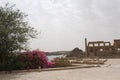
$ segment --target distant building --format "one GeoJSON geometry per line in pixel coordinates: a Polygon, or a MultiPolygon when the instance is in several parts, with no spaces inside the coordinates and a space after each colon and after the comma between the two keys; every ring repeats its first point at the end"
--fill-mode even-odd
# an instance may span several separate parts
{"type": "Polygon", "coordinates": [[[92,56],[103,57],[115,57],[113,56],[118,57],[120,56],[120,51],[119,53],[120,49],[120,39],[115,39],[113,45],[110,45],[112,44],[108,41],[109,42],[101,41],[93,41],[87,42],[87,39],[85,39],[85,41],[86,55],[89,57],[90,56],[94,57],[92,56]]]}

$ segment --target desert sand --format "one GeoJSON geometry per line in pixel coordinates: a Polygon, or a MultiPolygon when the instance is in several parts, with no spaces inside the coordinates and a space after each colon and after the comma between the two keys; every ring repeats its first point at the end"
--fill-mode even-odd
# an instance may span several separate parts
{"type": "Polygon", "coordinates": [[[18,73],[4,74],[0,74],[0,80],[120,80],[120,59],[108,59],[107,63],[106,61],[104,66],[103,64],[101,67],[88,68],[76,69],[64,70],[52,71],[36,72],[28,72],[18,73]]]}

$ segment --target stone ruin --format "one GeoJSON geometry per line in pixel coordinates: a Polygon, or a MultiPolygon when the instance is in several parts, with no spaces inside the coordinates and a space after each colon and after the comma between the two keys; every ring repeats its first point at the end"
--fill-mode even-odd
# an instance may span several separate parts
{"type": "Polygon", "coordinates": [[[105,57],[111,58],[116,57],[120,57],[120,39],[115,39],[113,45],[109,42],[101,41],[93,41],[87,42],[87,39],[85,39],[85,50],[86,48],[85,53],[87,54],[84,54],[88,57],[96,57],[107,58],[105,57]]]}

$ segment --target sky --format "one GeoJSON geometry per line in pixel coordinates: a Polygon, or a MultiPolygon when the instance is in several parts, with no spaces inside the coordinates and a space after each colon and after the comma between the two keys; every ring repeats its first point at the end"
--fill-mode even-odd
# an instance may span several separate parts
{"type": "Polygon", "coordinates": [[[16,4],[16,8],[20,9],[23,12],[27,14],[28,14],[27,20],[28,20],[30,25],[34,27],[39,33],[39,36],[35,39],[33,39],[29,40],[29,45],[32,50],[37,49],[44,51],[66,51],[71,50],[77,47],[84,50],[85,45],[84,40],[86,37],[88,40],[89,41],[97,41],[95,40],[104,41],[111,41],[112,44],[114,38],[115,39],[120,39],[120,0],[0,0],[0,6],[4,6],[3,5],[8,2],[11,4],[16,4]]]}

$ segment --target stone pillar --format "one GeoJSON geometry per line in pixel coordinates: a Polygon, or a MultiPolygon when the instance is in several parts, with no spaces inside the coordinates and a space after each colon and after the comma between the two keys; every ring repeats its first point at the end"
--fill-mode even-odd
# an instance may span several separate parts
{"type": "Polygon", "coordinates": [[[95,44],[93,42],[93,53],[95,57],[95,44]]]}
{"type": "Polygon", "coordinates": [[[100,47],[100,43],[98,43],[98,47],[100,47]]]}
{"type": "Polygon", "coordinates": [[[105,51],[105,42],[103,43],[104,45],[103,44],[104,47],[103,51],[105,51]]]}
{"type": "Polygon", "coordinates": [[[88,49],[89,46],[87,44],[87,38],[85,38],[85,51],[87,58],[89,56],[88,49]]]}
{"type": "Polygon", "coordinates": [[[109,46],[111,46],[111,43],[109,41],[109,46]]]}

